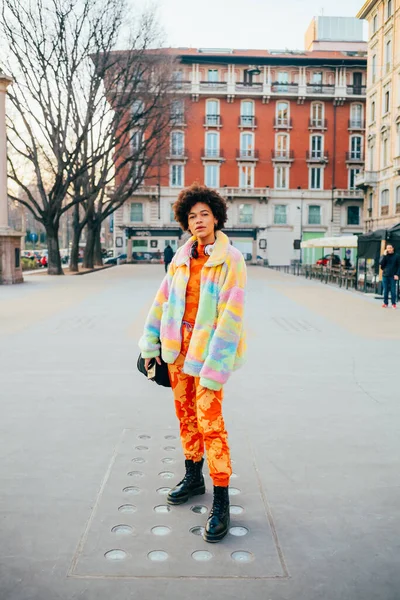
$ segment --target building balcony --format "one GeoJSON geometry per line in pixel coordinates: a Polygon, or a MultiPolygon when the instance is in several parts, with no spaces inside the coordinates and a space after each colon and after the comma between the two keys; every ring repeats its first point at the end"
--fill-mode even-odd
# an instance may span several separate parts
{"type": "Polygon", "coordinates": [[[314,151],[316,150],[312,151],[307,150],[306,153],[306,161],[310,163],[315,163],[319,164],[323,163],[327,163],[329,159],[329,153],[326,151],[314,151]]]}
{"type": "Polygon", "coordinates": [[[365,120],[359,119],[349,119],[348,124],[348,129],[351,130],[365,130],[365,120]]]}
{"type": "Polygon", "coordinates": [[[224,159],[224,154],[223,150],[214,148],[206,148],[201,150],[201,156],[202,160],[223,161],[224,159]]]}
{"type": "Polygon", "coordinates": [[[273,150],[271,151],[272,157],[272,161],[275,162],[293,162],[295,157],[294,155],[294,151],[292,150],[273,150]]]}
{"type": "Polygon", "coordinates": [[[292,129],[293,125],[292,124],[292,119],[290,118],[285,118],[279,117],[274,119],[274,128],[277,129],[284,129],[289,130],[287,129],[292,129]]]}
{"type": "Polygon", "coordinates": [[[258,93],[262,92],[263,87],[263,83],[257,82],[236,82],[235,87],[235,91],[242,92],[254,92],[258,93]]]}
{"type": "Polygon", "coordinates": [[[327,128],[327,120],[325,119],[309,119],[309,127],[307,128],[314,130],[326,130],[327,128]]]}
{"type": "Polygon", "coordinates": [[[298,95],[299,85],[298,83],[289,83],[273,82],[271,85],[271,91],[274,93],[290,94],[294,95],[298,95]]]}
{"type": "Polygon", "coordinates": [[[378,181],[378,171],[364,171],[364,170],[356,175],[355,180],[355,187],[360,188],[375,187],[378,181]]]}
{"type": "Polygon", "coordinates": [[[204,125],[206,127],[216,127],[218,128],[222,126],[222,117],[219,115],[213,114],[209,114],[205,116],[205,120],[204,125]]]}
{"type": "Polygon", "coordinates": [[[238,162],[239,161],[258,161],[259,157],[259,151],[256,149],[237,149],[236,153],[238,162]]]}
{"type": "Polygon", "coordinates": [[[228,86],[227,82],[223,82],[215,81],[217,82],[209,81],[200,81],[199,88],[200,86],[200,91],[214,92],[225,93],[227,92],[228,86]]]}
{"type": "Polygon", "coordinates": [[[240,128],[253,128],[253,129],[257,127],[257,120],[255,116],[251,115],[241,115],[239,118],[238,123],[240,128]]]}
{"type": "Polygon", "coordinates": [[[175,148],[170,148],[170,149],[167,156],[167,160],[187,160],[188,158],[188,152],[186,148],[182,147],[179,147],[175,148]]]}
{"type": "Polygon", "coordinates": [[[326,84],[317,84],[310,83],[306,84],[306,93],[312,95],[327,95],[334,96],[335,94],[335,85],[330,84],[324,85],[326,84]]]}
{"type": "Polygon", "coordinates": [[[357,151],[349,151],[351,152],[346,152],[346,163],[363,164],[364,162],[364,156],[363,152],[357,151]]]}
{"type": "Polygon", "coordinates": [[[219,188],[218,192],[225,198],[229,200],[234,200],[234,198],[252,198],[257,199],[261,201],[267,201],[270,197],[271,193],[269,187],[263,188],[255,188],[247,187],[243,188],[237,187],[222,187],[224,188],[219,188]]]}
{"type": "Polygon", "coordinates": [[[333,196],[336,202],[340,203],[345,200],[357,200],[364,201],[364,194],[362,190],[354,188],[356,189],[333,189],[333,196]]]}
{"type": "Polygon", "coordinates": [[[393,168],[397,175],[400,175],[400,156],[398,156],[393,159],[393,168]]]}
{"type": "Polygon", "coordinates": [[[346,86],[346,91],[348,96],[360,96],[365,97],[366,93],[366,86],[364,85],[350,85],[346,86]]]}
{"type": "Polygon", "coordinates": [[[176,80],[169,82],[173,85],[174,91],[181,91],[190,92],[192,87],[192,82],[188,80],[184,80],[178,81],[180,80],[176,80]]]}

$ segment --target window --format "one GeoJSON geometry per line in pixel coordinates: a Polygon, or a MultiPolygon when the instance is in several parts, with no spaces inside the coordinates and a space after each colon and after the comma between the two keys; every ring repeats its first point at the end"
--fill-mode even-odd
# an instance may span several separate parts
{"type": "Polygon", "coordinates": [[[313,103],[311,106],[311,125],[315,127],[319,127],[323,126],[323,111],[324,107],[322,103],[313,103]]]}
{"type": "Polygon", "coordinates": [[[206,165],[205,168],[205,185],[212,188],[216,188],[219,187],[219,166],[217,165],[206,165]]]}
{"type": "Polygon", "coordinates": [[[350,139],[350,159],[353,160],[361,160],[362,158],[362,142],[363,138],[360,136],[352,136],[350,139]]]}
{"type": "Polygon", "coordinates": [[[180,70],[176,71],[174,71],[173,74],[172,78],[176,88],[181,88],[182,86],[183,76],[183,72],[180,70]]]}
{"type": "Polygon", "coordinates": [[[387,188],[386,190],[382,190],[381,195],[381,200],[380,213],[383,217],[384,216],[389,214],[389,191],[387,188]]]}
{"type": "Polygon", "coordinates": [[[208,158],[219,158],[219,134],[216,132],[206,132],[206,147],[205,156],[208,158]]]}
{"type": "Polygon", "coordinates": [[[143,132],[138,130],[133,133],[132,138],[132,149],[133,153],[135,153],[139,152],[142,146],[143,138],[143,132]]]}
{"type": "Polygon", "coordinates": [[[274,208],[274,224],[277,225],[286,225],[287,223],[287,206],[285,205],[275,205],[274,208]]]}
{"type": "Polygon", "coordinates": [[[219,102],[216,100],[207,100],[206,105],[206,125],[213,126],[220,124],[220,115],[219,102]]]}
{"type": "Polygon", "coordinates": [[[276,137],[276,155],[275,153],[276,158],[287,158],[289,155],[289,135],[287,134],[278,134],[276,137]]]}
{"type": "Polygon", "coordinates": [[[321,206],[316,205],[314,206],[312,205],[308,207],[308,224],[311,225],[320,225],[321,223],[321,206]]]}
{"type": "Polygon", "coordinates": [[[214,69],[209,69],[208,72],[208,82],[211,83],[218,82],[218,70],[214,69]]]}
{"type": "Polygon", "coordinates": [[[311,167],[310,170],[310,189],[314,189],[318,190],[322,189],[323,173],[323,169],[320,167],[311,167]]]}
{"type": "Polygon", "coordinates": [[[384,100],[384,114],[385,114],[389,113],[390,109],[390,92],[388,89],[385,93],[384,100]]]}
{"type": "Polygon", "coordinates": [[[180,123],[184,122],[184,100],[176,100],[172,102],[171,109],[171,115],[173,122],[177,124],[180,123]]]}
{"type": "Polygon", "coordinates": [[[373,143],[372,142],[369,148],[369,169],[370,171],[374,171],[375,159],[375,147],[373,143]]]}
{"type": "Polygon", "coordinates": [[[174,207],[174,203],[170,203],[170,212],[169,219],[171,223],[174,222],[175,222],[175,215],[173,207],[174,207]]]}
{"type": "Polygon", "coordinates": [[[253,222],[253,205],[251,204],[240,204],[239,207],[239,223],[242,224],[252,224],[253,222]]]}
{"type": "Polygon", "coordinates": [[[318,85],[318,86],[322,85],[322,72],[316,72],[312,73],[312,84],[314,85],[318,85]]]}
{"type": "Polygon", "coordinates": [[[385,53],[386,73],[389,73],[391,69],[392,57],[392,43],[390,39],[386,44],[385,51],[385,53]]]}
{"type": "Polygon", "coordinates": [[[360,225],[360,207],[358,206],[350,206],[348,207],[347,208],[347,224],[356,226],[360,225]]]}
{"type": "Polygon", "coordinates": [[[254,125],[255,120],[254,115],[254,103],[251,101],[242,101],[241,106],[241,125],[243,126],[254,125]]]}
{"type": "Polygon", "coordinates": [[[278,84],[275,89],[279,92],[283,92],[287,91],[289,81],[288,78],[288,72],[286,72],[282,71],[278,73],[278,84]]]}
{"type": "Polygon", "coordinates": [[[323,158],[323,136],[321,135],[315,135],[311,136],[311,158],[323,158]]]}
{"type": "Polygon", "coordinates": [[[178,132],[176,131],[171,133],[171,156],[181,157],[184,156],[184,136],[183,132],[178,132]]]}
{"type": "Polygon", "coordinates": [[[397,186],[396,191],[396,212],[397,214],[400,213],[400,186],[397,186]]]}
{"type": "Polygon", "coordinates": [[[357,174],[360,172],[360,169],[356,168],[351,168],[353,169],[349,169],[349,189],[356,189],[355,182],[357,174]]]}
{"type": "Polygon", "coordinates": [[[141,203],[135,202],[130,204],[130,221],[133,222],[143,222],[143,204],[141,203]]]}
{"type": "Polygon", "coordinates": [[[388,137],[386,134],[382,139],[382,167],[384,168],[388,166],[388,158],[389,142],[388,137]]]}
{"type": "Polygon", "coordinates": [[[254,157],[254,134],[250,133],[242,133],[240,137],[240,157],[254,157]]]}
{"type": "Polygon", "coordinates": [[[254,166],[250,165],[241,165],[239,169],[239,184],[241,188],[254,188],[254,166]]]}
{"type": "Polygon", "coordinates": [[[378,26],[378,17],[376,13],[373,18],[373,22],[372,31],[373,34],[377,32],[378,26]]]}
{"type": "Polygon", "coordinates": [[[392,0],[388,0],[387,5],[387,18],[390,18],[392,15],[392,0]]]}
{"type": "Polygon", "coordinates": [[[183,184],[184,176],[184,166],[182,165],[171,165],[170,178],[170,185],[173,187],[183,187],[184,183],[183,184]]]}
{"type": "Polygon", "coordinates": [[[278,102],[277,105],[277,124],[279,125],[288,126],[289,124],[289,104],[286,102],[278,102]]]}
{"type": "Polygon", "coordinates": [[[378,56],[374,55],[372,57],[372,83],[375,83],[376,79],[376,71],[377,61],[377,57],[378,56]]]}
{"type": "Polygon", "coordinates": [[[132,247],[135,248],[148,248],[148,241],[150,240],[144,239],[133,239],[132,242],[132,247]]]}
{"type": "Polygon", "coordinates": [[[144,111],[145,109],[145,105],[143,100],[135,100],[132,105],[132,112],[134,117],[138,120],[140,120],[143,116],[144,111]]]}
{"type": "Polygon", "coordinates": [[[275,188],[278,189],[288,189],[289,185],[288,167],[284,166],[278,166],[275,170],[275,188]]]}
{"type": "Polygon", "coordinates": [[[374,123],[376,118],[376,105],[375,101],[372,101],[371,104],[370,113],[370,117],[371,123],[374,123]]]}
{"type": "Polygon", "coordinates": [[[370,215],[372,214],[373,206],[373,193],[371,192],[369,193],[368,204],[368,211],[370,215]]]}
{"type": "Polygon", "coordinates": [[[361,104],[351,104],[350,121],[351,121],[350,126],[353,128],[361,128],[363,125],[363,108],[361,104]]]}

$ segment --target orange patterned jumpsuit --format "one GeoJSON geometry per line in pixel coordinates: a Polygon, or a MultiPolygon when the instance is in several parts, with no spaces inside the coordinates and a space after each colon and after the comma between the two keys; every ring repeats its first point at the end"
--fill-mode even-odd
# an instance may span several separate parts
{"type": "Polygon", "coordinates": [[[223,389],[216,391],[205,388],[199,384],[200,379],[186,374],[182,370],[196,318],[200,295],[200,280],[202,268],[209,258],[204,252],[204,246],[198,245],[198,258],[191,258],[190,265],[190,275],[186,292],[186,303],[182,326],[182,344],[180,353],[174,364],[168,365],[171,384],[174,396],[176,413],[180,423],[180,435],[185,458],[199,463],[204,454],[206,447],[209,470],[214,486],[228,486],[230,477],[232,472],[227,432],[225,428],[222,412],[223,389]]]}

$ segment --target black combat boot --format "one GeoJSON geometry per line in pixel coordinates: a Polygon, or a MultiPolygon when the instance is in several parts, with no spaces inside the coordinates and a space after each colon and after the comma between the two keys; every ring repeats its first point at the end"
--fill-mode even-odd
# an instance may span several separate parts
{"type": "Polygon", "coordinates": [[[185,503],[192,496],[204,494],[206,490],[202,470],[204,459],[202,459],[198,463],[191,460],[185,460],[186,473],[184,478],[168,493],[167,500],[168,504],[173,505],[179,505],[185,503]]]}
{"type": "Polygon", "coordinates": [[[207,542],[213,543],[222,540],[228,532],[230,522],[229,501],[229,487],[224,487],[214,486],[214,492],[213,505],[208,519],[205,528],[203,539],[207,542]]]}

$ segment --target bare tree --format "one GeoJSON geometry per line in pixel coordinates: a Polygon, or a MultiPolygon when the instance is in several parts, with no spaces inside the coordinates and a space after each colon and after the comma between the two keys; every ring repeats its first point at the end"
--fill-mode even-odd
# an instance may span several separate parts
{"type": "MultiPolygon", "coordinates": [[[[104,188],[112,180],[104,172],[107,157],[133,134],[139,116],[126,110],[138,94],[138,90],[149,79],[143,76],[144,56],[154,37],[155,23],[149,16],[143,18],[129,43],[129,52],[120,55],[114,51],[120,38],[124,16],[128,13],[125,0],[31,0],[27,4],[16,0],[2,0],[2,32],[9,49],[9,58],[4,66],[16,80],[9,96],[18,118],[8,121],[10,151],[9,158],[9,177],[25,192],[27,200],[10,193],[11,198],[24,204],[45,227],[47,236],[50,274],[62,274],[58,242],[58,229],[61,215],[78,204],[85,203],[86,223],[91,214],[86,208],[103,202],[104,188]],[[33,180],[39,193],[39,200],[30,193],[29,185],[33,180]],[[27,167],[23,170],[18,168],[13,157],[23,158],[27,167]],[[105,88],[110,90],[109,97],[104,94],[105,88]]],[[[79,221],[79,210],[75,208],[75,221],[79,221]]]]}

